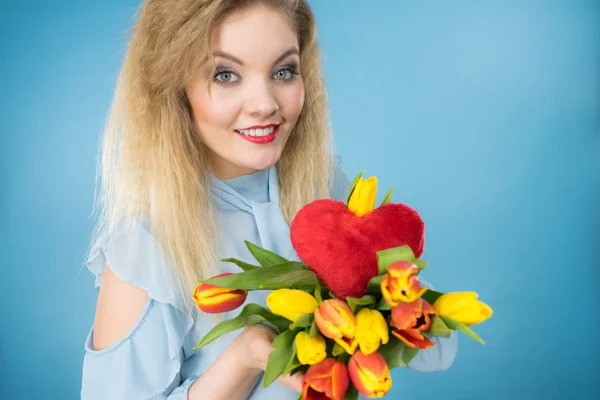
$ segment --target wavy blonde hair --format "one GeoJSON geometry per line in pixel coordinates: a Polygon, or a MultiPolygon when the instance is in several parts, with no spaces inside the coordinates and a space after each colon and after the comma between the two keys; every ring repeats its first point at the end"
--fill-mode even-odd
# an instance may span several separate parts
{"type": "Polygon", "coordinates": [[[306,0],[145,0],[138,12],[138,18],[132,32],[118,80],[101,148],[101,190],[96,201],[101,210],[95,233],[96,237],[112,232],[119,221],[132,216],[148,216],[151,222],[151,231],[169,260],[176,282],[169,287],[179,291],[189,313],[193,308],[191,294],[199,279],[217,274],[216,233],[210,189],[209,152],[196,131],[185,90],[187,84],[203,65],[213,62],[211,49],[212,35],[227,16],[246,7],[259,4],[278,10],[289,19],[298,34],[300,55],[300,68],[305,86],[305,100],[304,107],[277,164],[280,192],[280,205],[288,224],[303,205],[331,194],[333,175],[333,153],[325,86],[322,77],[315,19],[306,0]],[[315,182],[306,186],[301,182],[315,182]]]}

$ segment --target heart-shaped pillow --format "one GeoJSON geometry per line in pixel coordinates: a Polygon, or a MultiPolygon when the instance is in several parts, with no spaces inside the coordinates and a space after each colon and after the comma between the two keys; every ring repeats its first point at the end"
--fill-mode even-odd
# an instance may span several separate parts
{"type": "Polygon", "coordinates": [[[302,208],[295,217],[291,226],[291,242],[301,260],[316,273],[319,279],[336,297],[344,299],[348,296],[361,297],[366,294],[368,281],[378,275],[376,252],[390,248],[406,245],[410,247],[417,258],[422,255],[424,244],[424,224],[418,213],[413,209],[403,204],[389,203],[379,207],[366,215],[358,217],[348,209],[343,202],[334,200],[317,200],[302,208]]]}

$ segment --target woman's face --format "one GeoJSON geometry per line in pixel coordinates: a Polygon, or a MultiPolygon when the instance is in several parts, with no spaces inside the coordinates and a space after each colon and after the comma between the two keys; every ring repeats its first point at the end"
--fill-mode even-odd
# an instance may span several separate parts
{"type": "Polygon", "coordinates": [[[255,6],[230,15],[215,32],[213,45],[216,67],[215,75],[209,76],[210,72],[204,72],[187,86],[186,91],[192,110],[195,123],[200,136],[211,152],[212,173],[222,180],[244,175],[269,167],[278,161],[291,132],[301,112],[304,101],[304,85],[299,69],[300,61],[297,35],[288,20],[278,12],[262,6],[255,6]]]}

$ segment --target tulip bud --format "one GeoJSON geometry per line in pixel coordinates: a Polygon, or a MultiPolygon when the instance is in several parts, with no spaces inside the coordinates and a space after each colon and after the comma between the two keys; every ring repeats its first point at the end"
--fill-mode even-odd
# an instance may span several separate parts
{"type": "Polygon", "coordinates": [[[377,179],[375,175],[366,180],[361,177],[355,186],[348,203],[348,209],[358,216],[362,216],[372,212],[375,206],[377,187],[377,179]]]}
{"type": "Polygon", "coordinates": [[[298,359],[302,364],[309,365],[313,365],[324,360],[327,356],[325,339],[317,332],[311,339],[303,330],[295,336],[296,354],[298,359]]]}
{"type": "Polygon", "coordinates": [[[381,353],[375,352],[367,356],[359,349],[351,358],[348,365],[348,371],[352,382],[355,388],[362,394],[370,398],[376,398],[385,396],[392,387],[392,382],[389,369],[381,353]]]}
{"type": "MultiPolygon", "coordinates": [[[[196,304],[197,308],[206,313],[219,313],[231,311],[237,308],[243,304],[247,297],[247,291],[230,288],[221,287],[206,283],[197,284],[192,296],[196,304]]],[[[224,273],[213,277],[215,278],[233,275],[230,273],[224,273]]]]}
{"type": "Polygon", "coordinates": [[[423,336],[422,333],[430,329],[431,323],[431,316],[436,313],[432,306],[427,302],[421,298],[409,303],[402,302],[391,310],[392,314],[392,320],[390,325],[393,327],[392,334],[402,341],[408,346],[412,348],[426,349],[434,346],[436,343],[423,336]]]}
{"type": "Polygon", "coordinates": [[[294,322],[304,314],[312,314],[318,306],[317,300],[310,294],[302,290],[290,289],[279,289],[270,293],[266,299],[266,303],[269,308],[274,314],[285,317],[289,320],[294,322]]]}
{"type": "Polygon", "coordinates": [[[332,339],[348,353],[353,354],[358,344],[355,338],[356,321],[354,315],[346,303],[338,299],[329,299],[324,301],[314,312],[314,316],[315,322],[321,333],[328,338],[332,339]]]}
{"type": "Polygon", "coordinates": [[[387,272],[383,277],[381,283],[381,288],[382,294],[387,304],[394,308],[401,302],[411,302],[421,297],[423,293],[428,289],[421,287],[418,277],[419,267],[410,261],[397,261],[388,266],[387,272]]]}
{"type": "Polygon", "coordinates": [[[483,322],[492,316],[493,311],[489,305],[477,300],[478,296],[476,292],[452,292],[440,296],[435,302],[433,306],[438,315],[448,317],[458,321],[468,326],[471,326],[483,322]]]}
{"type": "Polygon", "coordinates": [[[383,316],[379,311],[366,308],[362,308],[356,316],[356,331],[355,336],[362,352],[366,355],[368,355],[376,351],[380,346],[380,344],[387,344],[389,339],[388,326],[383,316]]]}
{"type": "Polygon", "coordinates": [[[304,376],[302,388],[302,400],[323,400],[327,399],[336,400],[343,400],[349,385],[349,379],[347,369],[343,362],[328,358],[316,364],[310,366],[304,376]]]}

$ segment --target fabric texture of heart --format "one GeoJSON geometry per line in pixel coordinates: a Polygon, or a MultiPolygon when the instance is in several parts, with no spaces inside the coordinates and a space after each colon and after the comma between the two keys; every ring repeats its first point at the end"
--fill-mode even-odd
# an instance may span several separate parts
{"type": "Polygon", "coordinates": [[[317,200],[307,205],[298,212],[291,225],[291,242],[301,260],[316,273],[320,281],[337,297],[343,299],[347,297],[361,297],[366,294],[368,281],[378,275],[376,252],[382,250],[405,245],[409,246],[418,259],[422,254],[424,245],[424,224],[416,210],[400,203],[389,203],[379,207],[366,215],[358,217],[349,210],[343,202],[332,200],[317,200]]]}

